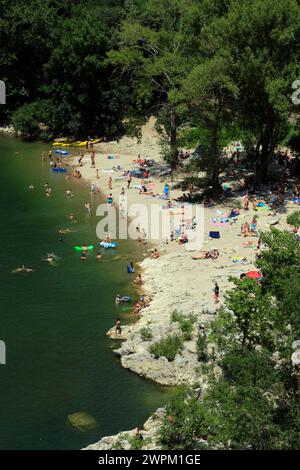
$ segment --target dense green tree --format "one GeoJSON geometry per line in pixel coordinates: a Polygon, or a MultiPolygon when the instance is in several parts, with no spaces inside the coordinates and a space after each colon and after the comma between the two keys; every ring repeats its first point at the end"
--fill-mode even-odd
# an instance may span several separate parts
{"type": "Polygon", "coordinates": [[[228,162],[222,156],[221,138],[222,130],[232,121],[232,115],[233,103],[237,97],[238,93],[238,89],[230,75],[229,65],[229,61],[224,57],[216,55],[211,59],[204,60],[202,63],[194,67],[186,79],[183,83],[182,88],[177,94],[173,94],[174,99],[179,101],[183,106],[187,106],[198,124],[206,130],[205,139],[201,140],[204,150],[202,155],[196,155],[192,162],[192,167],[199,171],[206,171],[206,185],[211,187],[215,195],[221,189],[219,177],[221,172],[226,166],[228,162]]]}
{"type": "Polygon", "coordinates": [[[272,0],[233,0],[230,4],[229,12],[216,20],[206,28],[202,30],[204,44],[208,55],[212,56],[225,52],[229,62],[232,76],[239,90],[239,97],[237,111],[242,125],[253,137],[253,152],[256,168],[257,181],[260,182],[266,178],[268,165],[281,138],[286,129],[289,116],[292,110],[297,111],[291,99],[292,89],[292,83],[299,77],[300,71],[299,67],[300,9],[297,0],[288,0],[276,2],[272,0]]]}
{"type": "Polygon", "coordinates": [[[261,344],[272,348],[272,342],[276,340],[272,333],[276,324],[278,313],[271,296],[263,293],[261,286],[255,280],[244,278],[243,280],[233,279],[236,287],[228,291],[225,296],[225,304],[226,308],[219,312],[218,318],[212,324],[212,331],[211,338],[217,342],[221,350],[234,347],[246,348],[250,349],[261,344]]]}
{"type": "Polygon", "coordinates": [[[259,259],[257,263],[264,277],[264,284],[266,288],[271,289],[278,298],[280,297],[283,291],[283,284],[284,280],[293,278],[298,279],[300,274],[300,247],[299,242],[292,233],[285,231],[281,231],[274,228],[271,232],[262,234],[261,238],[264,245],[263,256],[259,259]]]}
{"type": "Polygon", "coordinates": [[[7,105],[1,108],[0,122],[13,122],[18,129],[37,137],[41,126],[49,135],[63,133],[77,135],[91,133],[96,134],[116,135],[122,128],[125,105],[130,99],[128,84],[120,81],[112,68],[105,61],[106,53],[113,44],[115,32],[124,13],[122,0],[90,0],[85,3],[81,0],[61,2],[48,0],[11,1],[1,0],[0,5],[2,14],[0,20],[0,61],[1,79],[7,83],[7,105]],[[42,122],[45,126],[36,125],[42,122]],[[30,125],[31,117],[34,122],[30,125]]]}
{"type": "Polygon", "coordinates": [[[144,5],[138,18],[134,17],[124,22],[118,37],[120,47],[109,54],[111,63],[119,67],[121,71],[133,83],[135,110],[135,118],[139,112],[143,120],[152,114],[158,115],[158,128],[161,123],[168,137],[168,148],[165,152],[165,156],[172,166],[176,166],[178,158],[177,139],[177,133],[178,127],[181,122],[174,103],[170,98],[170,94],[175,92],[195,62],[195,52],[197,48],[198,40],[197,35],[200,29],[200,17],[197,3],[192,0],[148,0],[144,5]]]}

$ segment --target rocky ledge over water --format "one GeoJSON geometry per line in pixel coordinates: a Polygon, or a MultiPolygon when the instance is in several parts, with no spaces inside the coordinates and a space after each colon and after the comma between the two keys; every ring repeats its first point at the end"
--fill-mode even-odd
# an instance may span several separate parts
{"type": "MultiPolygon", "coordinates": [[[[199,381],[197,349],[197,340],[200,323],[210,321],[216,313],[216,307],[213,302],[213,295],[208,291],[209,282],[201,283],[195,272],[196,265],[191,266],[191,255],[177,250],[166,254],[160,258],[155,260],[147,258],[142,262],[144,285],[144,290],[152,299],[150,305],[141,311],[141,316],[136,323],[123,326],[121,335],[117,334],[112,327],[106,334],[113,339],[119,339],[124,340],[120,348],[114,350],[115,355],[120,356],[122,366],[135,372],[141,376],[163,385],[192,384],[199,381]],[[192,330],[189,338],[183,341],[181,348],[172,360],[168,360],[165,356],[156,357],[151,352],[151,346],[166,338],[183,335],[180,324],[172,318],[175,311],[185,319],[192,319],[192,330]]],[[[211,274],[212,282],[215,278],[216,272],[213,268],[211,274]]],[[[209,275],[206,269],[206,280],[209,275]]],[[[201,268],[205,268],[205,260],[201,268]]]]}
{"type": "Polygon", "coordinates": [[[142,447],[145,450],[155,450],[160,449],[157,440],[157,435],[161,425],[162,419],[165,415],[165,411],[164,408],[159,408],[144,424],[142,429],[139,433],[139,437],[135,437],[135,433],[134,430],[119,433],[115,435],[103,437],[101,440],[82,449],[83,450],[136,450],[142,447]]]}

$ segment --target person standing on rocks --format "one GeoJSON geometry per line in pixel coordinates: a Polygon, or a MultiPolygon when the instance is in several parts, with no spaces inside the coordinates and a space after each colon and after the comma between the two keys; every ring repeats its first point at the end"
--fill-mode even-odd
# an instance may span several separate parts
{"type": "Polygon", "coordinates": [[[215,303],[216,305],[219,301],[219,287],[216,281],[215,283],[214,292],[214,297],[215,303]]]}

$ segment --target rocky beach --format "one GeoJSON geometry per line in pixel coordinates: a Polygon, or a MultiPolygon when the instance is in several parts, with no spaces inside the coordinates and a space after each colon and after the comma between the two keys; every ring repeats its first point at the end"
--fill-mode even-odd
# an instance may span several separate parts
{"type": "MultiPolygon", "coordinates": [[[[106,334],[113,340],[122,340],[121,346],[113,351],[120,359],[121,365],[145,378],[165,386],[199,383],[197,347],[197,340],[200,324],[204,326],[216,317],[217,311],[222,305],[223,295],[231,286],[230,277],[238,277],[243,273],[255,269],[255,252],[258,236],[241,237],[241,224],[257,216],[257,232],[268,230],[273,224],[282,229],[287,228],[286,214],[273,214],[268,206],[260,210],[254,210],[251,205],[248,211],[241,209],[238,217],[215,228],[216,219],[229,213],[236,203],[241,207],[242,197],[233,201],[229,199],[227,204],[217,205],[204,209],[204,219],[200,221],[204,234],[202,251],[218,250],[219,256],[215,259],[192,259],[196,252],[189,247],[189,243],[181,245],[176,241],[148,238],[143,259],[136,270],[142,274],[143,283],[142,290],[151,300],[150,304],[141,310],[135,322],[122,326],[121,336],[113,326],[106,334]],[[165,338],[182,334],[180,322],[176,320],[176,315],[193,321],[193,330],[189,338],[183,342],[181,349],[171,362],[164,356],[156,358],[150,351],[151,346],[165,338]],[[220,291],[219,303],[215,305],[213,289],[216,281],[219,285],[220,291]],[[154,245],[158,250],[161,256],[155,260],[150,257],[150,250],[154,245]],[[210,230],[219,230],[220,239],[214,239],[209,236],[210,230]]],[[[138,154],[143,158],[147,156],[162,165],[158,140],[153,119],[144,127],[140,144],[126,137],[119,142],[105,142],[96,146],[96,169],[99,168],[100,177],[96,178],[96,170],[90,167],[89,155],[84,157],[84,166],[80,168],[83,177],[91,183],[97,185],[103,193],[111,192],[116,202],[121,190],[126,184],[112,168],[117,164],[124,170],[131,169],[138,154]],[[108,174],[112,176],[113,189],[109,191],[107,182],[108,174]],[[107,155],[114,155],[115,161],[108,160],[107,155]]],[[[162,193],[165,182],[170,184],[172,202],[182,194],[181,190],[173,189],[177,181],[166,178],[149,178],[157,197],[147,198],[134,187],[140,182],[133,179],[132,189],[126,190],[129,205],[141,201],[147,206],[164,203],[157,196],[162,193]]],[[[89,445],[88,449],[112,449],[119,445],[125,449],[130,447],[128,440],[132,432],[102,438],[97,444],[89,445]]],[[[145,437],[151,434],[151,444],[149,448],[154,449],[153,436],[160,424],[156,414],[143,426],[145,437]]],[[[294,203],[288,202],[286,206],[287,213],[294,208],[294,203]]]]}

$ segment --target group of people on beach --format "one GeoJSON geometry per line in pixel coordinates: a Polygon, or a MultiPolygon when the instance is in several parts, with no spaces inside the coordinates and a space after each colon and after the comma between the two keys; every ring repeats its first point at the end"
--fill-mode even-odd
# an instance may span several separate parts
{"type": "Polygon", "coordinates": [[[252,219],[251,223],[247,222],[247,221],[242,224],[241,225],[241,236],[245,238],[250,235],[251,236],[257,236],[257,217],[254,215],[252,219]]]}

